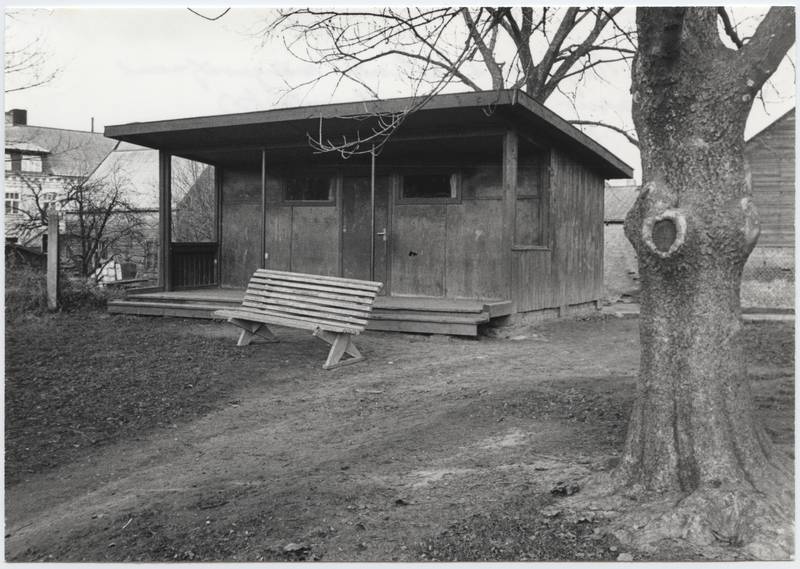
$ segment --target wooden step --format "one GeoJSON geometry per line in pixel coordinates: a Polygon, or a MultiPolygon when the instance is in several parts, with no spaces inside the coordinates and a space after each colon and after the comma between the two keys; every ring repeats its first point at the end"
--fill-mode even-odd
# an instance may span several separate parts
{"type": "Polygon", "coordinates": [[[389,320],[370,320],[366,327],[366,331],[375,331],[398,332],[424,334],[436,334],[466,336],[474,337],[478,335],[478,328],[477,324],[467,323],[452,323],[432,322],[389,320]]]}
{"type": "Polygon", "coordinates": [[[487,322],[490,320],[488,312],[461,314],[438,312],[440,313],[382,310],[374,310],[370,317],[370,320],[382,321],[386,320],[414,322],[426,322],[450,324],[478,324],[487,322]]]}
{"type": "Polygon", "coordinates": [[[215,304],[194,303],[190,304],[181,302],[175,303],[160,301],[152,302],[124,300],[113,300],[108,302],[107,307],[108,312],[114,314],[125,314],[143,316],[155,316],[208,319],[214,319],[213,312],[228,307],[215,304]]]}

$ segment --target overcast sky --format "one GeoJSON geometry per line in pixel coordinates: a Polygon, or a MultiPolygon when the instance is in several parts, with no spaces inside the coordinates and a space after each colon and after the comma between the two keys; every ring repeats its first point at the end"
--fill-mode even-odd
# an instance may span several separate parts
{"type": "MultiPolygon", "coordinates": [[[[162,9],[150,8],[106,9],[91,7],[78,9],[60,8],[52,10],[14,10],[12,20],[6,19],[6,48],[24,45],[38,37],[52,67],[61,69],[55,79],[41,87],[5,95],[5,109],[27,108],[29,124],[76,129],[89,130],[93,116],[97,132],[111,124],[250,111],[284,106],[366,99],[364,94],[346,86],[334,95],[324,86],[283,98],[287,83],[294,84],[313,77],[319,71],[288,56],[279,38],[265,39],[259,32],[271,14],[269,9],[235,8],[217,22],[206,21],[184,9],[162,9]]],[[[604,73],[604,80],[582,90],[574,108],[565,97],[552,97],[547,105],[566,118],[575,118],[576,108],[583,119],[602,120],[630,127],[629,69],[624,65],[604,73]]],[[[769,92],[767,109],[756,103],[748,132],[757,131],[794,105],[795,79],[788,65],[775,81],[780,93],[769,92]]],[[[637,152],[617,135],[594,128],[587,132],[623,159],[638,168],[637,152]]],[[[384,69],[380,77],[382,96],[406,96],[403,84],[393,78],[393,69],[384,69]]],[[[206,6],[197,9],[211,16],[222,10],[206,6]]]]}

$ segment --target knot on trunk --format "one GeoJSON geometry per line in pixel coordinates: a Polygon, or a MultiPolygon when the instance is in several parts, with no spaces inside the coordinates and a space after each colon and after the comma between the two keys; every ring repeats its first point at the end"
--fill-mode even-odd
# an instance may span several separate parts
{"type": "Polygon", "coordinates": [[[744,224],[742,228],[744,239],[745,250],[749,254],[755,246],[760,234],[760,224],[758,212],[754,204],[749,198],[746,197],[741,199],[740,204],[741,209],[744,216],[744,224]]]}
{"type": "Polygon", "coordinates": [[[642,238],[645,244],[653,253],[661,258],[670,258],[685,244],[687,224],[684,214],[675,209],[668,209],[657,215],[649,216],[644,219],[642,227],[642,238]]]}

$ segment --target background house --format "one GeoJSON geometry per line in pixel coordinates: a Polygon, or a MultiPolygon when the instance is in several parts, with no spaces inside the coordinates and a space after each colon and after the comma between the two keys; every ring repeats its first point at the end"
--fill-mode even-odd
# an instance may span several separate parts
{"type": "Polygon", "coordinates": [[[795,243],[795,109],[792,109],[746,141],[745,154],[750,169],[753,200],[759,212],[761,232],[757,245],[745,266],[741,294],[743,306],[786,308],[794,307],[795,243]]]}
{"type": "Polygon", "coordinates": [[[629,297],[634,296],[638,293],[639,287],[638,264],[635,250],[624,234],[623,226],[625,217],[637,198],[639,186],[635,184],[613,185],[607,183],[605,188],[604,213],[604,283],[608,300],[616,300],[622,297],[629,297]]]}
{"type": "Polygon", "coordinates": [[[6,241],[38,249],[42,249],[44,230],[41,225],[41,210],[59,206],[70,188],[86,179],[115,146],[115,141],[107,139],[100,133],[36,126],[27,124],[27,112],[22,109],[13,109],[5,113],[5,233],[6,241]]]}
{"type": "MultiPolygon", "coordinates": [[[[795,213],[795,111],[793,108],[746,141],[745,154],[751,176],[752,198],[759,212],[761,232],[756,248],[752,252],[744,269],[740,299],[744,308],[789,308],[794,307],[795,213]]],[[[605,286],[610,300],[627,295],[635,295],[639,287],[636,254],[624,235],[622,226],[625,217],[637,197],[638,188],[633,185],[607,185],[605,197],[605,286]]]]}

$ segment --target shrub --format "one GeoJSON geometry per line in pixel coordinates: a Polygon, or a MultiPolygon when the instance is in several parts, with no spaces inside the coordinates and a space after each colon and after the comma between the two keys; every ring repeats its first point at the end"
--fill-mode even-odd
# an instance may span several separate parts
{"type": "MultiPolygon", "coordinates": [[[[47,302],[47,294],[46,273],[26,266],[20,266],[6,272],[6,288],[5,292],[6,312],[7,317],[13,319],[26,315],[39,315],[44,314],[48,311],[47,302]]],[[[104,310],[109,299],[120,297],[122,292],[101,287],[82,279],[71,279],[62,274],[60,293],[60,310],[71,312],[83,310],[104,310]]]]}
{"type": "Polygon", "coordinates": [[[46,275],[44,271],[32,268],[26,265],[18,265],[9,270],[8,264],[5,281],[5,299],[7,316],[15,318],[25,314],[40,314],[46,312],[47,308],[46,281],[46,275]]]}

